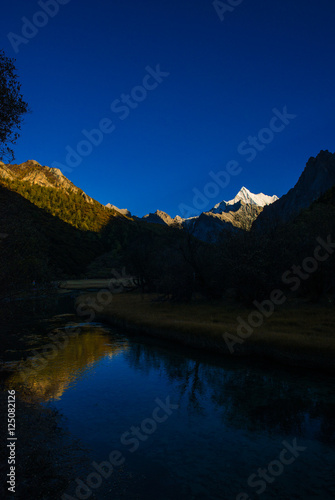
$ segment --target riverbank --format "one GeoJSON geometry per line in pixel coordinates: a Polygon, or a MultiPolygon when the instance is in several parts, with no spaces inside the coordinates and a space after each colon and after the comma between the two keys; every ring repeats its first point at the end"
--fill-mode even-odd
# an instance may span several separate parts
{"type": "Polygon", "coordinates": [[[113,295],[113,301],[104,307],[99,301],[98,294],[90,293],[78,296],[76,306],[80,304],[82,312],[87,311],[87,315],[92,314],[92,304],[96,304],[94,318],[134,333],[167,339],[179,344],[200,348],[230,356],[245,356],[265,360],[272,360],[292,366],[300,366],[335,373],[334,361],[335,355],[335,308],[327,305],[317,305],[298,301],[278,307],[268,318],[260,314],[251,316],[257,309],[239,307],[235,304],[220,301],[210,302],[194,302],[187,304],[178,304],[157,301],[157,297],[151,294],[123,294],[113,295]],[[254,326],[259,320],[260,326],[254,326]]]}
{"type": "Polygon", "coordinates": [[[113,289],[115,294],[117,290],[120,292],[127,288],[134,288],[134,285],[132,277],[122,276],[119,278],[108,278],[110,279],[93,278],[70,280],[65,280],[52,283],[60,289],[75,290],[83,290],[96,289],[100,290],[104,288],[113,289]]]}

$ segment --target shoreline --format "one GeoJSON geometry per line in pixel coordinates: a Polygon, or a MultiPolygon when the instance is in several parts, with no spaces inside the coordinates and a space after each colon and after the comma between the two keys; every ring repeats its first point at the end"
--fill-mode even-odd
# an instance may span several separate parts
{"type": "MultiPolygon", "coordinates": [[[[193,317],[192,308],[206,316],[218,307],[205,304],[185,305],[152,302],[153,296],[143,297],[126,294],[114,295],[112,303],[104,307],[100,306],[100,311],[95,311],[96,319],[102,321],[108,325],[123,329],[127,332],[170,341],[171,343],[186,346],[229,357],[245,358],[276,362],[286,366],[308,368],[334,374],[335,340],[331,321],[335,316],[335,312],[330,309],[316,306],[314,310],[323,313],[327,312],[329,317],[325,333],[316,335],[299,331],[298,321],[290,321],[290,318],[307,311],[303,308],[293,309],[289,311],[289,318],[286,322],[286,332],[277,332],[265,333],[267,326],[282,322],[285,324],[285,311],[277,311],[277,317],[264,321],[263,328],[255,329],[254,333],[240,344],[235,344],[233,353],[230,352],[223,336],[225,332],[236,335],[236,329],[231,327],[237,314],[247,314],[248,310],[229,308],[224,312],[228,321],[222,324],[219,320],[205,321],[193,317]]],[[[81,294],[76,300],[76,304],[87,304],[87,300],[91,301],[97,299],[97,293],[81,294]]],[[[315,320],[315,325],[310,325],[316,331],[320,331],[320,314],[315,320]]]]}

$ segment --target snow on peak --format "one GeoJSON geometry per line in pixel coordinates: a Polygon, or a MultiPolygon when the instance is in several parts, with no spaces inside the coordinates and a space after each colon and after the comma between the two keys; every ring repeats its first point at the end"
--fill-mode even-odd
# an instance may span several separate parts
{"type": "Polygon", "coordinates": [[[235,203],[239,201],[246,203],[257,205],[263,207],[263,206],[271,204],[279,198],[275,195],[271,196],[266,195],[262,193],[256,194],[251,193],[248,189],[243,186],[239,192],[234,199],[227,202],[226,203],[230,205],[235,203]]]}
{"type": "Polygon", "coordinates": [[[271,196],[266,195],[262,193],[256,194],[251,193],[248,189],[243,186],[237,194],[234,199],[227,201],[223,201],[215,205],[211,212],[216,213],[220,213],[226,210],[227,207],[234,205],[240,201],[241,201],[247,204],[251,204],[263,207],[270,204],[274,203],[279,198],[275,195],[271,196]]]}

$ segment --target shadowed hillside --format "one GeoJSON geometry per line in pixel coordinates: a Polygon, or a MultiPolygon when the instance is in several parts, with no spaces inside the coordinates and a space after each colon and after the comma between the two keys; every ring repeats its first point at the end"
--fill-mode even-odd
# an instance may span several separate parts
{"type": "MultiPolygon", "coordinates": [[[[18,165],[0,165],[0,213],[1,217],[0,240],[0,284],[3,295],[35,280],[41,282],[65,278],[109,278],[126,268],[127,274],[133,276],[140,290],[159,293],[162,299],[187,300],[199,295],[212,299],[228,295],[247,302],[267,296],[277,286],[290,289],[282,279],[283,273],[313,254],[318,237],[326,238],[335,234],[334,188],[329,190],[333,183],[334,155],[322,151],[315,159],[310,159],[296,186],[283,198],[265,207],[240,201],[224,202],[223,213],[209,212],[189,221],[186,227],[165,223],[148,223],[149,217],[142,219],[134,218],[107,207],[88,197],[59,171],[31,161],[18,165]],[[271,232],[259,230],[258,221],[262,222],[264,212],[276,214],[283,203],[288,206],[289,220],[278,224],[271,232]]],[[[331,256],[300,284],[298,293],[314,300],[328,293],[334,294],[334,258],[331,256]]],[[[243,188],[249,196],[270,198],[263,195],[254,195],[243,188]]]]}
{"type": "Polygon", "coordinates": [[[26,284],[34,280],[42,282],[66,275],[81,275],[90,261],[103,252],[104,248],[98,235],[92,232],[83,232],[66,223],[58,218],[37,207],[20,195],[0,185],[0,201],[1,229],[0,252],[1,256],[0,271],[0,286],[3,294],[15,288],[21,284],[26,284]]]}
{"type": "Polygon", "coordinates": [[[311,157],[308,161],[296,185],[278,200],[271,205],[266,206],[255,222],[254,227],[260,231],[272,232],[280,225],[291,221],[299,214],[301,210],[308,208],[313,202],[317,200],[328,190],[335,184],[335,155],[326,150],[320,152],[315,158],[311,157]]]}

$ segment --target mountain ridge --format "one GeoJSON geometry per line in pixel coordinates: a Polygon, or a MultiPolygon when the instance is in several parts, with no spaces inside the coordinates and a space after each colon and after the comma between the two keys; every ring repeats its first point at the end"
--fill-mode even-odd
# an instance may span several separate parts
{"type": "Polygon", "coordinates": [[[281,224],[286,223],[290,221],[301,212],[301,210],[307,208],[335,184],[335,154],[331,153],[327,150],[321,150],[319,154],[315,157],[310,157],[295,186],[279,199],[269,206],[265,206],[263,211],[253,226],[255,230],[262,231],[266,231],[273,230],[281,224]]]}
{"type": "MultiPolygon", "coordinates": [[[[219,297],[228,290],[235,288],[237,297],[261,299],[281,284],[282,272],[312,253],[317,237],[327,238],[334,230],[335,155],[323,151],[315,158],[310,159],[296,186],[286,194],[283,216],[289,217],[289,221],[271,234],[263,231],[258,235],[253,226],[267,212],[276,212],[283,203],[282,198],[264,206],[269,199],[261,193],[255,195],[243,187],[235,198],[224,204],[222,212],[207,211],[196,217],[184,220],[177,217],[173,219],[160,210],[143,218],[125,216],[113,207],[108,208],[96,201],[86,202],[82,191],[65,178],[59,171],[43,167],[34,160],[11,166],[0,163],[0,203],[1,213],[0,246],[1,253],[0,288],[4,289],[34,280],[59,279],[59,276],[91,276],[108,277],[113,269],[121,269],[124,265],[137,279],[143,289],[171,295],[176,298],[189,299],[197,291],[208,297],[219,297]],[[317,195],[326,190],[327,194],[321,200],[317,195]]],[[[302,289],[313,296],[332,287],[333,265],[331,259],[302,289]]]]}
{"type": "MultiPolygon", "coordinates": [[[[269,196],[262,193],[257,194],[251,193],[248,189],[243,186],[232,200],[219,202],[213,208],[206,212],[203,212],[198,216],[187,218],[183,218],[178,215],[173,218],[165,212],[157,209],[156,212],[148,214],[142,217],[142,220],[152,223],[165,224],[170,226],[174,225],[188,229],[192,228],[194,230],[196,222],[200,220],[200,224],[206,224],[205,221],[212,217],[210,225],[218,227],[224,223],[239,227],[239,223],[234,220],[239,218],[244,211],[245,215],[248,212],[242,208],[246,205],[253,205],[261,208],[272,203],[278,199],[277,195],[269,196]],[[234,217],[233,214],[239,212],[239,217],[234,217]],[[220,217],[224,213],[229,214],[227,217],[220,217]],[[217,218],[216,222],[212,222],[217,218]]],[[[254,209],[252,217],[252,222],[256,213],[257,215],[261,212],[254,209]]],[[[204,231],[207,235],[208,230],[204,231]]]]}
{"type": "Polygon", "coordinates": [[[126,216],[131,217],[131,212],[127,209],[120,209],[116,206],[110,203],[107,203],[105,206],[110,209],[114,210],[119,213],[126,216]]]}
{"type": "MultiPolygon", "coordinates": [[[[243,186],[232,200],[219,202],[211,209],[197,216],[184,219],[179,216],[173,218],[168,214],[160,210],[146,215],[141,218],[131,214],[128,209],[121,209],[109,203],[105,206],[87,195],[70,181],[59,169],[43,166],[34,160],[29,160],[20,164],[5,164],[0,161],[0,177],[6,183],[19,183],[39,186],[44,189],[54,189],[59,190],[68,196],[72,193],[81,197],[87,203],[104,213],[103,217],[107,220],[109,216],[125,217],[131,220],[154,224],[159,224],[183,229],[204,241],[216,241],[221,232],[233,232],[237,230],[249,231],[250,229],[263,231],[289,221],[303,209],[307,207],[327,190],[335,184],[335,155],[326,150],[321,152],[315,157],[310,157],[295,186],[285,195],[279,198],[275,195],[270,196],[263,193],[254,194],[243,186]]],[[[83,205],[80,211],[87,211],[83,205]]]]}
{"type": "Polygon", "coordinates": [[[57,168],[43,166],[35,160],[28,160],[20,164],[5,164],[0,161],[0,176],[8,179],[21,181],[22,182],[27,182],[41,186],[60,189],[66,192],[70,191],[71,192],[80,194],[89,203],[93,203],[94,200],[76,186],[57,168]]]}
{"type": "Polygon", "coordinates": [[[251,204],[263,207],[269,205],[273,203],[279,199],[276,195],[269,196],[262,193],[255,194],[251,192],[243,186],[242,187],[235,197],[232,200],[219,202],[209,212],[216,213],[221,213],[227,210],[227,206],[234,205],[240,201],[242,201],[246,204],[251,204]]]}
{"type": "MultiPolygon", "coordinates": [[[[89,203],[100,203],[95,200],[82,191],[82,189],[76,186],[57,168],[43,166],[35,160],[28,160],[20,164],[6,164],[0,161],[0,177],[15,181],[25,182],[47,188],[53,188],[60,189],[66,193],[71,192],[79,194],[89,203]]],[[[269,196],[262,193],[257,194],[251,193],[248,189],[243,186],[233,200],[220,202],[207,212],[215,214],[236,211],[240,208],[240,202],[248,203],[259,206],[264,206],[278,199],[276,196],[269,196]]],[[[158,209],[154,213],[150,213],[140,218],[132,215],[128,209],[121,209],[110,203],[104,206],[122,215],[146,222],[182,226],[184,221],[190,220],[196,218],[184,219],[178,215],[173,218],[165,212],[158,209]]]]}
{"type": "Polygon", "coordinates": [[[248,189],[243,186],[234,198],[229,201],[223,201],[215,205],[212,209],[197,216],[184,219],[179,216],[172,218],[165,212],[158,210],[154,213],[148,214],[141,218],[146,222],[178,227],[183,229],[190,233],[197,238],[206,242],[216,242],[224,233],[229,234],[235,233],[241,231],[249,231],[254,221],[259,215],[265,206],[275,202],[279,198],[275,195],[269,196],[262,193],[257,194],[251,193],[248,189]]]}

